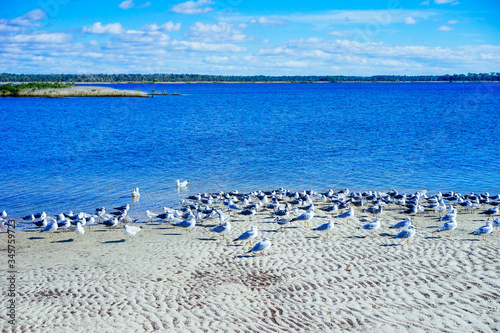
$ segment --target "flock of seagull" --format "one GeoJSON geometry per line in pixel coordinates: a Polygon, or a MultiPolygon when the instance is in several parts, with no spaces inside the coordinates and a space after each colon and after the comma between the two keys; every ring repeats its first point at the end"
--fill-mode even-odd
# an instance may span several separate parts
{"type": "MultiPolygon", "coordinates": [[[[394,223],[391,228],[400,230],[394,238],[405,240],[410,246],[410,239],[414,237],[417,229],[411,222],[411,217],[432,210],[443,223],[437,227],[436,232],[447,232],[450,238],[453,230],[457,228],[458,209],[469,212],[481,209],[480,214],[487,216],[486,224],[470,233],[481,236],[487,242],[486,236],[492,233],[494,228],[500,228],[500,218],[490,221],[494,216],[499,215],[500,195],[492,196],[488,193],[463,195],[452,192],[427,195],[427,191],[418,191],[412,194],[400,193],[395,190],[384,192],[378,191],[352,192],[347,189],[336,191],[332,190],[322,193],[311,191],[292,192],[281,188],[273,191],[254,191],[249,193],[227,192],[207,193],[190,196],[181,202],[180,207],[176,209],[165,207],[160,214],[146,210],[147,222],[161,221],[190,232],[196,225],[200,225],[209,220],[218,220],[220,224],[210,229],[213,233],[220,234],[224,240],[231,231],[231,220],[235,215],[248,216],[250,220],[259,212],[265,211],[273,217],[273,221],[278,225],[277,232],[287,228],[297,221],[302,221],[305,228],[311,228],[309,223],[318,209],[332,215],[332,219],[312,230],[325,232],[328,239],[336,221],[345,220],[347,224],[356,219],[354,207],[373,215],[373,221],[358,227],[369,232],[375,238],[375,231],[381,228],[380,216],[389,205],[397,205],[395,209],[407,216],[404,220],[394,223]]],[[[58,230],[67,230],[74,228],[75,233],[82,237],[85,233],[85,226],[101,225],[113,229],[120,224],[126,236],[133,239],[144,227],[127,215],[131,205],[127,204],[108,211],[103,207],[97,208],[93,214],[81,212],[77,214],[72,212],[59,214],[53,217],[43,212],[22,217],[24,221],[31,223],[42,232],[47,232],[51,236],[58,230]]],[[[250,229],[235,238],[232,242],[247,241],[252,247],[252,240],[258,239],[259,229],[253,224],[250,229]]],[[[267,251],[271,246],[270,238],[263,238],[250,249],[247,253],[267,251]]],[[[0,215],[0,227],[7,225],[7,214],[4,210],[0,215]]],[[[132,191],[132,199],[138,199],[141,195],[138,187],[132,191]]],[[[176,180],[176,187],[187,187],[189,182],[176,180]]]]}

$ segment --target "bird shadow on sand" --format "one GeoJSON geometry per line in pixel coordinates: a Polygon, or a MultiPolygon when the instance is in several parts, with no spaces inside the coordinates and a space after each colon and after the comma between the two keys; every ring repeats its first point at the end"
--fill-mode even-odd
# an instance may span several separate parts
{"type": "Polygon", "coordinates": [[[321,237],[317,236],[307,236],[304,238],[311,239],[318,239],[321,237]]]}
{"type": "Polygon", "coordinates": [[[479,239],[464,239],[461,241],[469,241],[478,242],[481,240],[479,239]]]}
{"type": "Polygon", "coordinates": [[[386,247],[399,246],[403,244],[398,244],[392,243],[394,244],[382,244],[379,246],[386,247]]]}
{"type": "Polygon", "coordinates": [[[125,239],[120,239],[122,240],[115,240],[102,242],[100,243],[106,244],[121,243],[125,242],[125,239]]]}
{"type": "Polygon", "coordinates": [[[251,255],[240,255],[235,257],[239,258],[252,258],[255,256],[251,255]]]}
{"type": "Polygon", "coordinates": [[[424,239],[440,239],[443,237],[437,236],[426,236],[428,237],[424,237],[424,239]]]}
{"type": "Polygon", "coordinates": [[[231,247],[241,247],[244,245],[240,244],[229,244],[226,246],[231,247]]]}
{"type": "Polygon", "coordinates": [[[166,234],[161,234],[164,235],[183,235],[179,233],[164,233],[166,234]]]}
{"type": "Polygon", "coordinates": [[[381,235],[379,236],[386,237],[394,237],[396,236],[388,233],[382,233],[378,235],[381,235]]]}
{"type": "Polygon", "coordinates": [[[205,241],[216,241],[216,239],[212,238],[198,238],[198,240],[205,241]]]}
{"type": "Polygon", "coordinates": [[[30,237],[26,239],[32,240],[45,239],[42,237],[30,237]]]}
{"type": "Polygon", "coordinates": [[[437,226],[429,226],[425,228],[432,229],[436,229],[439,227],[437,226]]]}
{"type": "Polygon", "coordinates": [[[65,243],[72,242],[75,240],[71,238],[70,239],[55,241],[50,242],[52,243],[65,243]]]}
{"type": "Polygon", "coordinates": [[[356,238],[357,239],[362,239],[368,237],[366,236],[350,236],[348,237],[344,237],[350,239],[356,238]]]}
{"type": "MultiPolygon", "coordinates": [[[[109,229],[106,229],[102,230],[94,230],[94,232],[107,232],[108,230],[109,229]]],[[[111,230],[110,228],[109,230],[111,230]]]]}

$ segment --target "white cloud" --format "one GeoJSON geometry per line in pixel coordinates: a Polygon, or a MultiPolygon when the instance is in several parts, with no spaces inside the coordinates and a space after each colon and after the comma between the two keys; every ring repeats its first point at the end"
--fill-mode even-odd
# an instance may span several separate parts
{"type": "Polygon", "coordinates": [[[430,0],[427,0],[422,2],[421,1],[420,5],[428,5],[426,6],[430,5],[430,0]]]}
{"type": "Polygon", "coordinates": [[[439,27],[438,30],[441,31],[452,31],[453,29],[453,28],[443,25],[439,27]]]}
{"type": "Polygon", "coordinates": [[[135,7],[135,5],[133,1],[134,0],[126,0],[121,3],[120,3],[118,7],[122,9],[129,9],[135,7]]]}
{"type": "Polygon", "coordinates": [[[456,0],[434,0],[434,3],[437,4],[445,4],[454,2],[456,0]]]}
{"type": "Polygon", "coordinates": [[[125,31],[121,24],[119,23],[111,23],[104,26],[103,26],[101,22],[96,22],[91,26],[89,27],[87,26],[83,28],[83,32],[97,34],[121,34],[125,32],[125,31]]]}
{"type": "Polygon", "coordinates": [[[10,24],[14,25],[23,26],[39,26],[40,24],[39,20],[40,21],[46,18],[46,12],[40,9],[35,9],[17,18],[10,20],[10,24]]]}
{"type": "Polygon", "coordinates": [[[172,11],[176,13],[189,14],[200,14],[209,12],[213,10],[213,7],[209,6],[215,4],[214,1],[209,0],[205,0],[191,1],[192,0],[175,5],[172,9],[172,11]]]}
{"type": "Polygon", "coordinates": [[[243,42],[248,40],[247,36],[243,34],[241,29],[243,29],[247,26],[245,24],[235,25],[224,22],[220,22],[215,24],[204,23],[200,22],[196,22],[195,24],[191,26],[189,31],[185,33],[189,39],[194,41],[209,42],[243,42]]]}
{"type": "Polygon", "coordinates": [[[307,62],[303,61],[295,61],[291,60],[284,63],[278,63],[277,66],[284,67],[298,68],[303,67],[308,67],[309,64],[307,62]]]}
{"type": "Polygon", "coordinates": [[[250,19],[250,23],[254,24],[265,25],[280,25],[289,23],[285,20],[281,19],[276,19],[270,18],[263,16],[262,16],[258,18],[254,18],[250,19]]]}
{"type": "Polygon", "coordinates": [[[222,63],[226,63],[229,61],[229,57],[225,56],[211,56],[204,59],[204,61],[208,63],[215,63],[219,64],[222,63]]]}
{"type": "Polygon", "coordinates": [[[449,19],[448,24],[456,24],[459,22],[456,20],[450,20],[449,19]]]}
{"type": "Polygon", "coordinates": [[[45,33],[27,34],[20,34],[9,37],[5,37],[5,41],[15,43],[32,43],[53,44],[59,44],[68,42],[72,40],[73,36],[68,34],[62,33],[53,33],[43,32],[45,33]]]}
{"type": "Polygon", "coordinates": [[[338,37],[346,37],[353,36],[355,33],[351,31],[332,31],[325,34],[330,35],[338,37]]]}
{"type": "Polygon", "coordinates": [[[172,41],[172,45],[175,49],[182,50],[194,51],[205,52],[243,52],[247,50],[246,47],[237,46],[232,44],[222,43],[223,44],[206,43],[200,42],[178,41],[172,41]]]}
{"type": "Polygon", "coordinates": [[[149,1],[141,5],[137,6],[136,5],[134,2],[134,0],[126,0],[121,3],[120,3],[118,7],[122,9],[128,9],[136,7],[137,8],[144,8],[149,6],[152,4],[149,1]]]}
{"type": "Polygon", "coordinates": [[[412,25],[417,23],[417,22],[413,17],[409,16],[405,18],[404,24],[408,25],[412,25]]]}
{"type": "Polygon", "coordinates": [[[150,31],[179,31],[181,28],[181,23],[174,23],[170,21],[162,25],[157,25],[156,23],[144,25],[142,28],[145,30],[150,31]]]}

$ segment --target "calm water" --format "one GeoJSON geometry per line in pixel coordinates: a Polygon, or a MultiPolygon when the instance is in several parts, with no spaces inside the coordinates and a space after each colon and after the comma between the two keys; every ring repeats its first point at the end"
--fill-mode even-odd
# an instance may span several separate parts
{"type": "Polygon", "coordinates": [[[0,98],[0,210],[6,209],[11,217],[44,210],[50,213],[72,210],[92,211],[96,207],[131,202],[130,191],[137,186],[141,189],[142,197],[135,205],[137,212],[169,205],[188,194],[208,191],[270,189],[278,188],[327,190],[340,188],[381,190],[394,188],[407,191],[426,189],[432,192],[452,190],[463,192],[500,192],[500,84],[468,83],[408,83],[392,84],[377,83],[373,84],[195,84],[173,85],[115,85],[120,89],[134,89],[179,92],[182,96],[161,96],[153,98],[68,98],[62,99],[0,98]],[[189,189],[176,193],[175,179],[191,179],[189,189]]]}

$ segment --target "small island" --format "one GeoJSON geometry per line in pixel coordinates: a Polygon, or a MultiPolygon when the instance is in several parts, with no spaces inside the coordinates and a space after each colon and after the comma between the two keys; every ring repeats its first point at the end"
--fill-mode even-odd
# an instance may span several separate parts
{"type": "Polygon", "coordinates": [[[75,97],[148,97],[148,93],[137,90],[120,90],[107,87],[93,86],[77,86],[72,83],[66,83],[56,82],[52,83],[44,82],[29,82],[31,83],[13,84],[7,84],[0,86],[0,96],[5,97],[37,97],[52,98],[75,97]]]}

